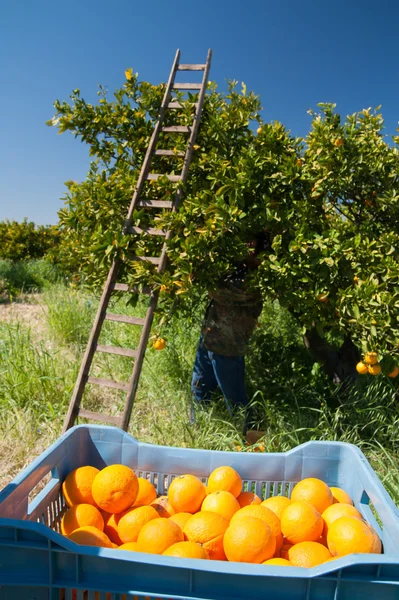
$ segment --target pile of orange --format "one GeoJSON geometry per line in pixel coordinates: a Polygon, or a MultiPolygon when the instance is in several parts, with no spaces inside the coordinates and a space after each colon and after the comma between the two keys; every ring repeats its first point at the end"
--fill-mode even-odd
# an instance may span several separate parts
{"type": "Polygon", "coordinates": [[[158,554],[170,557],[207,559],[287,566],[312,567],[341,556],[353,553],[380,553],[382,549],[378,534],[362,517],[347,493],[339,488],[330,487],[320,479],[305,478],[294,486],[290,499],[284,496],[276,496],[263,500],[251,491],[243,491],[243,482],[236,470],[229,466],[218,467],[210,475],[206,486],[198,477],[188,474],[175,477],[169,486],[167,495],[158,498],[155,488],[149,480],[137,477],[133,470],[126,466],[115,464],[99,470],[89,466],[78,468],[67,476],[62,487],[65,500],[69,507],[62,519],[61,532],[71,540],[79,544],[158,554]]]}
{"type": "MultiPolygon", "coordinates": [[[[382,368],[379,362],[378,356],[378,352],[367,352],[364,357],[362,361],[358,362],[356,366],[356,369],[359,374],[365,374],[378,375],[382,372],[382,368]]],[[[392,378],[396,378],[399,374],[399,368],[397,365],[393,365],[390,370],[386,373],[388,377],[392,378]]]]}

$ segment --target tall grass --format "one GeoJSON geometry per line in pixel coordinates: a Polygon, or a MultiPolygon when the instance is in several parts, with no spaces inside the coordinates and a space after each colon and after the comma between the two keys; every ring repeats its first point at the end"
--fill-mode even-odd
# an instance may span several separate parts
{"type": "Polygon", "coordinates": [[[40,292],[50,285],[62,280],[63,276],[59,268],[54,264],[45,259],[41,259],[25,261],[13,261],[0,259],[0,297],[3,301],[13,299],[22,293],[40,292]]]}

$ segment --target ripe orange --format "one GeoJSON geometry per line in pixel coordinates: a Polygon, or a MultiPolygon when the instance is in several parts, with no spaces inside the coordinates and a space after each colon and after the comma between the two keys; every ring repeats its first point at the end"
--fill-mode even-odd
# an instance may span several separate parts
{"type": "Polygon", "coordinates": [[[289,543],[295,544],[304,541],[318,541],[323,531],[323,520],[320,514],[313,505],[306,502],[301,501],[299,502],[291,502],[284,511],[281,518],[281,529],[284,536],[289,543]]]}
{"type": "Polygon", "coordinates": [[[392,378],[396,378],[398,376],[399,372],[399,367],[396,365],[395,365],[392,370],[388,373],[388,377],[392,378]]]}
{"type": "Polygon", "coordinates": [[[163,556],[167,556],[181,558],[187,558],[208,559],[209,557],[207,550],[199,544],[191,541],[182,541],[184,542],[179,542],[172,545],[167,550],[163,552],[163,556]]]}
{"type": "Polygon", "coordinates": [[[157,512],[159,517],[168,518],[175,514],[175,511],[172,506],[167,496],[160,496],[150,504],[157,512]]]}
{"type": "Polygon", "coordinates": [[[282,558],[277,558],[279,557],[275,558],[272,558],[265,561],[261,564],[267,565],[278,566],[292,566],[292,565],[289,560],[282,558]]]}
{"type": "Polygon", "coordinates": [[[110,513],[120,513],[133,505],[136,499],[138,492],[138,486],[137,477],[132,469],[122,464],[115,464],[106,467],[99,472],[94,479],[92,486],[92,491],[93,497],[97,505],[103,510],[110,513]]]}
{"type": "Polygon", "coordinates": [[[324,521],[323,533],[323,537],[326,539],[327,534],[330,527],[336,520],[342,517],[352,516],[357,518],[362,519],[360,512],[353,506],[348,504],[342,503],[336,503],[327,508],[322,514],[322,517],[324,521]]]}
{"type": "Polygon", "coordinates": [[[170,484],[168,491],[168,498],[175,512],[185,512],[194,513],[200,510],[203,501],[206,495],[206,490],[205,486],[198,477],[188,474],[187,474],[176,477],[170,484]]]}
{"type": "Polygon", "coordinates": [[[257,129],[257,133],[258,135],[262,133],[262,127],[260,127],[257,129]]]}
{"type": "Polygon", "coordinates": [[[237,512],[236,512],[231,521],[232,523],[239,519],[249,517],[259,518],[260,519],[268,524],[276,541],[276,546],[275,550],[279,552],[283,544],[283,539],[280,520],[274,512],[262,505],[252,505],[244,507],[237,512]]]}
{"type": "Polygon", "coordinates": [[[367,352],[365,355],[364,359],[364,363],[368,364],[369,365],[374,365],[378,363],[378,353],[376,352],[367,352]]]}
{"type": "Polygon", "coordinates": [[[274,496],[262,501],[261,505],[269,509],[277,515],[281,519],[282,514],[287,506],[291,503],[290,499],[284,496],[274,496]]]}
{"type": "Polygon", "coordinates": [[[329,506],[333,504],[333,497],[329,486],[321,480],[316,478],[306,478],[296,484],[292,491],[291,500],[293,502],[303,501],[313,505],[320,514],[329,506]]]}
{"type": "Polygon", "coordinates": [[[328,301],[328,293],[322,293],[317,295],[317,300],[322,303],[327,303],[328,301]]]}
{"type": "Polygon", "coordinates": [[[339,147],[343,145],[344,143],[344,141],[340,138],[339,138],[335,140],[334,145],[337,147],[339,147]]]}
{"type": "Polygon", "coordinates": [[[323,563],[332,557],[330,551],[323,545],[319,543],[311,541],[306,541],[293,545],[288,551],[289,562],[294,566],[309,568],[316,566],[323,563]]]}
{"type": "Polygon", "coordinates": [[[328,548],[333,556],[342,556],[353,553],[381,553],[382,548],[380,540],[375,530],[364,521],[352,516],[347,516],[338,519],[332,523],[328,530],[327,539],[328,548]]]}
{"type": "Polygon", "coordinates": [[[237,500],[241,509],[245,506],[254,504],[255,505],[261,504],[261,498],[259,498],[259,496],[254,493],[250,491],[242,491],[237,498],[237,500]]]}
{"type": "Polygon", "coordinates": [[[99,510],[94,506],[90,504],[79,504],[68,509],[62,518],[60,527],[61,529],[61,533],[66,536],[70,535],[73,531],[81,527],[90,525],[102,531],[104,530],[104,520],[99,510]]]}
{"type": "Polygon", "coordinates": [[[154,486],[148,479],[139,477],[137,480],[138,482],[138,494],[134,503],[134,506],[138,506],[147,505],[151,504],[156,498],[157,494],[156,490],[154,486]]]}
{"type": "Polygon", "coordinates": [[[356,365],[356,369],[359,374],[367,374],[368,372],[368,365],[360,361],[356,365]]]}
{"type": "Polygon", "coordinates": [[[236,498],[230,493],[231,492],[221,491],[213,492],[204,498],[201,508],[202,511],[208,511],[217,513],[229,521],[230,521],[234,514],[240,510],[240,506],[236,498]]]}
{"type": "Polygon", "coordinates": [[[369,364],[368,367],[368,373],[375,376],[380,374],[382,370],[380,365],[378,363],[376,364],[369,364]]]}
{"type": "Polygon", "coordinates": [[[155,340],[153,344],[153,348],[156,350],[162,350],[166,347],[166,343],[164,339],[163,338],[159,338],[155,340]]]}
{"type": "Polygon", "coordinates": [[[154,519],[160,518],[157,512],[152,506],[145,506],[134,507],[117,515],[116,520],[118,530],[118,534],[123,543],[133,542],[137,541],[139,533],[145,524],[154,519]]]}
{"type": "Polygon", "coordinates": [[[144,552],[156,554],[161,554],[172,545],[183,540],[183,533],[179,526],[169,519],[161,518],[157,518],[146,523],[139,533],[137,541],[138,541],[138,548],[140,552],[144,552]]]}
{"type": "Polygon", "coordinates": [[[94,546],[98,547],[113,548],[113,544],[106,534],[102,531],[92,526],[84,526],[73,531],[67,538],[80,545],[94,546]]]}
{"type": "Polygon", "coordinates": [[[188,520],[192,515],[191,513],[181,512],[182,513],[177,513],[168,518],[172,521],[179,525],[183,532],[184,526],[188,520]]]}
{"type": "Polygon", "coordinates": [[[122,545],[122,541],[119,536],[118,532],[117,523],[117,519],[116,521],[118,515],[107,513],[103,513],[104,521],[104,533],[108,536],[110,540],[118,546],[122,545]]]}
{"type": "Polygon", "coordinates": [[[250,516],[232,520],[224,536],[223,545],[226,556],[229,561],[239,562],[262,563],[266,560],[273,557],[276,547],[275,538],[269,526],[266,522],[254,517],[250,516]]]}
{"type": "Polygon", "coordinates": [[[92,484],[94,479],[99,472],[99,469],[91,466],[84,466],[76,469],[67,476],[62,485],[62,491],[66,502],[69,507],[82,503],[95,505],[95,502],[92,496],[92,484]]]}
{"type": "Polygon", "coordinates": [[[219,560],[225,560],[226,558],[223,546],[223,537],[230,523],[220,515],[212,512],[200,511],[191,517],[184,526],[183,531],[188,540],[201,544],[208,552],[210,559],[219,560]]]}
{"type": "Polygon", "coordinates": [[[333,495],[334,503],[342,503],[349,504],[353,505],[353,502],[351,498],[347,492],[341,488],[337,487],[330,487],[330,489],[333,495]]]}
{"type": "Polygon", "coordinates": [[[119,547],[120,550],[128,550],[137,552],[139,551],[138,544],[137,542],[127,542],[129,543],[121,544],[119,547]]]}
{"type": "Polygon", "coordinates": [[[227,491],[233,494],[237,498],[242,490],[242,479],[235,469],[229,466],[222,466],[215,469],[210,475],[208,480],[207,491],[208,494],[217,491],[227,491]]]}

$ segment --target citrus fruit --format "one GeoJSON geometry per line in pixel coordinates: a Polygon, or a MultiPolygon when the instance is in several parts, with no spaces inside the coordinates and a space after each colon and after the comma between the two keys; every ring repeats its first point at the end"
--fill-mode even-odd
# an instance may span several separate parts
{"type": "Polygon", "coordinates": [[[167,549],[163,552],[163,556],[166,556],[182,558],[187,558],[208,559],[209,557],[208,553],[204,547],[197,543],[190,541],[183,541],[174,544],[167,549]]]}
{"type": "Polygon", "coordinates": [[[121,544],[119,547],[120,550],[128,550],[137,552],[139,551],[137,542],[127,542],[129,543],[121,544]]]}
{"type": "Polygon", "coordinates": [[[342,503],[349,504],[353,505],[353,502],[351,498],[347,492],[341,488],[337,487],[330,487],[330,489],[333,495],[333,499],[334,503],[342,503]]]}
{"type": "Polygon", "coordinates": [[[328,301],[328,293],[323,293],[318,295],[317,296],[317,300],[322,303],[327,303],[328,301]]]}
{"type": "Polygon", "coordinates": [[[262,133],[262,127],[260,127],[257,129],[257,133],[258,135],[262,133]]]}
{"type": "Polygon", "coordinates": [[[197,476],[186,474],[177,477],[170,483],[168,490],[168,498],[175,512],[188,512],[193,514],[199,510],[206,495],[206,490],[205,486],[197,476]]]}
{"type": "Polygon", "coordinates": [[[76,469],[67,476],[62,485],[62,491],[67,505],[71,507],[71,506],[82,503],[95,505],[95,502],[92,496],[92,484],[94,479],[99,472],[99,469],[91,466],[84,466],[76,469]]]}
{"type": "Polygon", "coordinates": [[[156,499],[157,495],[156,489],[152,483],[148,479],[139,477],[137,480],[138,484],[138,493],[134,505],[135,506],[149,505],[156,499]]]}
{"type": "Polygon", "coordinates": [[[242,508],[234,514],[231,521],[232,523],[239,519],[248,517],[248,516],[260,519],[268,524],[276,541],[276,551],[280,550],[283,544],[283,539],[280,520],[275,513],[266,507],[261,505],[251,505],[242,508]]]}
{"type": "Polygon", "coordinates": [[[223,537],[230,523],[220,515],[216,513],[204,511],[200,511],[191,517],[184,526],[183,531],[188,540],[198,543],[204,547],[208,552],[210,559],[219,560],[225,560],[226,558],[223,547],[223,537]]]}
{"type": "Polygon", "coordinates": [[[94,546],[101,547],[109,548],[113,548],[113,544],[106,534],[102,531],[92,526],[84,526],[77,529],[71,533],[68,537],[68,539],[80,545],[94,546]]]}
{"type": "Polygon", "coordinates": [[[238,510],[240,510],[240,506],[236,498],[229,492],[221,490],[223,491],[212,492],[204,498],[201,508],[202,511],[208,511],[217,513],[229,521],[238,510]]]}
{"type": "Polygon", "coordinates": [[[328,529],[327,540],[328,548],[333,556],[343,556],[353,553],[381,553],[382,548],[380,540],[375,530],[362,520],[352,516],[342,517],[333,522],[328,529]]]}
{"type": "Polygon", "coordinates": [[[269,509],[277,515],[281,520],[281,516],[286,507],[291,503],[290,499],[284,496],[274,496],[262,501],[261,505],[269,509]]]}
{"type": "Polygon", "coordinates": [[[399,372],[399,367],[396,365],[395,365],[392,370],[388,373],[388,377],[392,378],[396,378],[398,376],[399,372]]]}
{"type": "Polygon", "coordinates": [[[364,359],[364,363],[368,364],[369,365],[374,365],[378,363],[378,354],[375,352],[367,352],[365,355],[364,359]]]}
{"type": "Polygon", "coordinates": [[[157,350],[162,350],[166,347],[166,343],[164,339],[163,338],[159,338],[155,340],[153,344],[153,348],[157,350]]]}
{"type": "Polygon", "coordinates": [[[60,528],[61,526],[61,533],[66,536],[70,535],[75,530],[84,526],[92,526],[102,531],[104,530],[104,520],[99,510],[94,506],[90,504],[79,504],[73,506],[66,511],[62,518],[60,528]]]}
{"type": "Polygon", "coordinates": [[[342,139],[340,138],[339,138],[335,140],[334,145],[337,147],[339,147],[343,145],[344,143],[342,139]]]}
{"type": "Polygon", "coordinates": [[[207,487],[207,493],[211,493],[217,491],[227,491],[233,494],[237,498],[242,490],[242,479],[235,469],[229,466],[222,466],[215,469],[209,476],[207,487]]]}
{"type": "Polygon", "coordinates": [[[265,561],[261,564],[267,565],[278,566],[292,566],[292,565],[289,560],[282,558],[277,558],[279,557],[275,558],[272,558],[265,561]]]}
{"type": "Polygon", "coordinates": [[[123,543],[133,542],[137,541],[138,536],[143,526],[151,520],[159,518],[157,511],[151,506],[144,505],[139,507],[134,507],[118,514],[116,520],[118,530],[118,534],[123,543]]]}
{"type": "Polygon", "coordinates": [[[328,485],[320,479],[314,478],[307,478],[302,480],[294,486],[291,496],[291,502],[303,501],[313,505],[320,514],[329,506],[333,504],[333,498],[332,493],[328,485]]]}
{"type": "Polygon", "coordinates": [[[367,374],[368,372],[368,365],[361,361],[356,364],[356,369],[359,374],[367,374]]]}
{"type": "Polygon", "coordinates": [[[187,521],[192,515],[191,513],[181,512],[182,513],[177,513],[168,518],[172,521],[179,525],[179,526],[182,530],[183,531],[184,526],[187,521]]]}
{"type": "Polygon", "coordinates": [[[241,508],[248,505],[254,504],[256,505],[261,503],[261,498],[259,498],[259,496],[254,493],[250,491],[242,491],[237,498],[237,500],[241,508]]]}
{"type": "Polygon", "coordinates": [[[322,514],[322,517],[324,521],[323,534],[324,538],[326,538],[329,528],[333,522],[342,517],[351,516],[356,517],[362,519],[360,512],[353,506],[348,504],[340,503],[336,503],[327,508],[322,514]]]}
{"type": "Polygon", "coordinates": [[[376,364],[369,364],[368,367],[368,373],[375,376],[380,374],[382,370],[380,365],[378,363],[376,364]]]}
{"type": "Polygon", "coordinates": [[[172,506],[167,496],[164,495],[159,497],[150,504],[157,512],[159,517],[168,518],[175,514],[175,511],[172,506]]]}
{"type": "Polygon", "coordinates": [[[254,517],[248,516],[232,520],[224,535],[223,545],[226,556],[229,561],[240,562],[258,563],[259,564],[272,557],[276,549],[276,545],[275,538],[269,526],[266,522],[254,517]]]}
{"type": "Polygon", "coordinates": [[[295,544],[304,541],[318,541],[323,531],[323,520],[320,514],[313,505],[306,502],[301,501],[299,502],[291,502],[284,511],[281,518],[281,528],[283,535],[289,543],[295,544]]]}
{"type": "Polygon", "coordinates": [[[316,566],[323,563],[332,557],[330,551],[323,545],[319,543],[311,541],[306,541],[293,545],[288,551],[289,562],[294,566],[309,568],[316,566]]]}
{"type": "Polygon", "coordinates": [[[93,499],[100,508],[110,513],[119,513],[132,506],[136,499],[138,491],[138,485],[137,478],[133,470],[126,466],[119,464],[115,464],[106,467],[99,472],[94,479],[92,486],[93,499]]]}
{"type": "Polygon", "coordinates": [[[172,545],[183,540],[183,533],[179,526],[169,519],[161,518],[158,517],[146,523],[138,534],[138,548],[140,552],[144,552],[156,554],[161,554],[172,545]]]}
{"type": "Polygon", "coordinates": [[[117,515],[108,513],[103,513],[104,523],[104,532],[109,538],[112,542],[119,546],[123,543],[118,534],[117,521],[116,522],[117,515]]]}

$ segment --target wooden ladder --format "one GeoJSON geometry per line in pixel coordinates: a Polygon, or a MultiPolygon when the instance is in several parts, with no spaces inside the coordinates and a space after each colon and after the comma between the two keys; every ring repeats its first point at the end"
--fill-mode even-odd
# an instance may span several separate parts
{"type": "MultiPolygon", "coordinates": [[[[157,306],[159,291],[148,288],[137,289],[116,281],[123,261],[119,258],[115,258],[109,271],[77,379],[63,427],[63,432],[73,426],[77,417],[98,421],[118,426],[127,431],[128,427],[155,311],[157,306]],[[86,410],[80,406],[84,391],[87,383],[125,391],[126,395],[123,413],[119,416],[86,410]],[[104,352],[128,357],[134,360],[132,375],[129,382],[122,382],[89,376],[95,352],[104,352]],[[138,349],[132,349],[97,344],[104,320],[127,323],[142,326],[138,349]],[[133,317],[109,313],[107,309],[113,292],[134,292],[150,296],[145,318],[133,317]]],[[[160,257],[134,256],[133,260],[148,261],[156,265],[159,273],[165,270],[167,263],[167,241],[172,237],[172,232],[150,228],[139,228],[132,225],[133,211],[138,207],[169,209],[175,212],[182,201],[183,191],[180,185],[177,190],[173,201],[152,200],[140,198],[146,181],[156,180],[166,174],[149,173],[153,156],[183,157],[183,166],[180,175],[166,175],[169,181],[182,183],[186,181],[199,125],[208,81],[212,53],[209,49],[205,64],[179,64],[180,50],[177,50],[156,122],[133,195],[124,226],[124,233],[165,237],[160,257]],[[179,109],[182,104],[172,98],[173,90],[191,91],[198,92],[198,97],[194,106],[193,122],[191,126],[162,126],[167,110],[179,109]],[[189,134],[186,152],[176,152],[172,150],[157,149],[158,138],[162,132],[172,134],[189,134]],[[202,81],[198,83],[175,83],[177,71],[203,71],[202,81]]]]}

